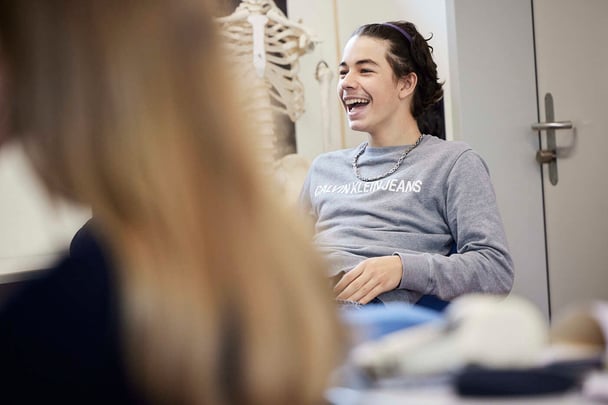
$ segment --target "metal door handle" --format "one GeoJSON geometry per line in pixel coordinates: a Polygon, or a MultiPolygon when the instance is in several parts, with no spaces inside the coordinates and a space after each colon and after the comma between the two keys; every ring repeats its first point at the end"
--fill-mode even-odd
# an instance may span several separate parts
{"type": "Polygon", "coordinates": [[[532,124],[531,128],[536,131],[546,131],[547,149],[537,150],[536,159],[540,164],[548,164],[549,174],[549,179],[552,185],[556,185],[558,181],[557,159],[555,134],[555,130],[572,129],[573,127],[572,121],[555,121],[554,112],[553,98],[551,93],[545,93],[545,106],[546,122],[540,122],[532,124]]]}
{"type": "Polygon", "coordinates": [[[572,121],[557,121],[555,122],[545,122],[535,123],[531,126],[533,130],[535,130],[539,131],[552,129],[556,130],[567,129],[572,129],[573,125],[572,121]]]}
{"type": "Polygon", "coordinates": [[[540,149],[542,150],[538,150],[536,154],[536,158],[537,162],[541,164],[546,163],[550,163],[556,160],[557,157],[555,151],[548,150],[544,150],[540,149]]]}

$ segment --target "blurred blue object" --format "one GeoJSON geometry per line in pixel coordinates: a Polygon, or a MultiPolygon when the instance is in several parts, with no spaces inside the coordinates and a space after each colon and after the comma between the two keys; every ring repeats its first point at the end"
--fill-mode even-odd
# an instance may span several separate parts
{"type": "Polygon", "coordinates": [[[438,311],[444,311],[446,307],[450,304],[450,301],[445,301],[433,295],[424,295],[414,304],[417,306],[432,309],[438,311]]]}
{"type": "Polygon", "coordinates": [[[433,321],[439,321],[443,319],[443,314],[436,310],[415,305],[400,303],[389,303],[382,305],[367,305],[363,306],[344,307],[340,309],[341,320],[349,327],[353,329],[358,339],[363,340],[373,340],[395,331],[433,321]]]}

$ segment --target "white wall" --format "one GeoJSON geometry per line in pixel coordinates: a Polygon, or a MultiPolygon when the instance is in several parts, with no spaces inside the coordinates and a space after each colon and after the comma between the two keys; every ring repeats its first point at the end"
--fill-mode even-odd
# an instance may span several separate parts
{"type": "Polygon", "coordinates": [[[321,61],[325,61],[333,73],[333,78],[330,88],[329,102],[330,110],[329,132],[331,149],[342,148],[341,124],[339,120],[341,112],[338,108],[337,97],[331,90],[335,89],[338,61],[337,50],[339,46],[337,42],[334,2],[325,0],[287,0],[289,19],[298,20],[310,30],[318,41],[313,51],[300,58],[300,67],[299,78],[303,82],[305,91],[305,112],[296,122],[296,138],[298,153],[310,160],[324,151],[323,142],[323,125],[321,107],[321,88],[315,77],[316,66],[321,61]]]}
{"type": "Polygon", "coordinates": [[[67,246],[75,232],[91,215],[88,209],[71,205],[64,202],[50,200],[45,190],[34,174],[32,169],[20,148],[16,145],[4,145],[0,150],[0,283],[13,280],[26,275],[28,271],[42,269],[56,259],[67,246]]]}

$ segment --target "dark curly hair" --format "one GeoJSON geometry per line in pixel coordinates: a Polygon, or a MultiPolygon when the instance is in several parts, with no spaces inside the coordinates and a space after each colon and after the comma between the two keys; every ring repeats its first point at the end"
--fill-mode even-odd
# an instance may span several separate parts
{"type": "Polygon", "coordinates": [[[412,114],[419,123],[428,121],[427,113],[433,113],[432,107],[443,98],[443,83],[438,81],[437,66],[432,57],[433,48],[428,43],[432,36],[426,39],[419,33],[414,24],[404,21],[395,21],[383,24],[376,23],[363,25],[356,30],[351,36],[365,36],[382,40],[388,41],[389,45],[386,57],[396,77],[399,78],[413,72],[418,76],[418,82],[414,94],[412,106],[412,114]],[[396,27],[402,29],[411,37],[411,41],[400,31],[396,27]]]}

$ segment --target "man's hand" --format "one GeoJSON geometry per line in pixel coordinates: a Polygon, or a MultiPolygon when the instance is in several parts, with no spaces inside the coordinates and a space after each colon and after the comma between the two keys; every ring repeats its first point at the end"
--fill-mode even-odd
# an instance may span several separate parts
{"type": "Polygon", "coordinates": [[[367,259],[363,261],[350,271],[344,275],[334,288],[337,299],[355,301],[365,305],[382,293],[393,290],[399,286],[402,276],[402,264],[399,256],[393,255],[367,259]]]}

